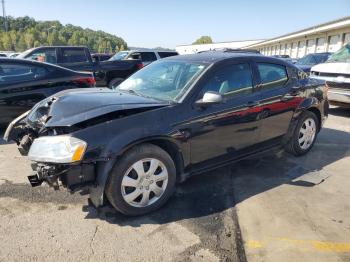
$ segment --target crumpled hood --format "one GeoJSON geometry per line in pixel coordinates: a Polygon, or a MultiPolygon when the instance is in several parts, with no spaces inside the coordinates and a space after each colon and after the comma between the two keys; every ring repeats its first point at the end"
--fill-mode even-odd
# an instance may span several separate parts
{"type": "Polygon", "coordinates": [[[327,73],[346,74],[350,74],[350,63],[336,62],[333,63],[331,62],[327,63],[324,63],[316,65],[311,68],[311,71],[319,72],[323,73],[327,73]]]}
{"type": "Polygon", "coordinates": [[[103,115],[113,112],[129,109],[140,108],[157,107],[169,105],[170,104],[157,100],[123,92],[116,91],[106,88],[89,88],[85,89],[73,89],[60,92],[36,104],[28,115],[29,122],[35,122],[41,118],[46,119],[45,125],[46,127],[55,126],[69,126],[103,115]]]}

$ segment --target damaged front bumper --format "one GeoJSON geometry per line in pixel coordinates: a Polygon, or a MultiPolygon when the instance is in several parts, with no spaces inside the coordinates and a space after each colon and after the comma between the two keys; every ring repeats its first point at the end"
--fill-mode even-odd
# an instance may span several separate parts
{"type": "MultiPolygon", "coordinates": [[[[56,190],[61,186],[66,187],[69,191],[74,192],[82,188],[89,186],[93,186],[96,176],[95,167],[95,163],[82,163],[82,162],[67,164],[49,163],[33,162],[32,164],[33,174],[28,177],[30,184],[34,187],[39,186],[44,182],[45,182],[56,190]]],[[[13,140],[17,143],[19,151],[22,155],[27,155],[34,140],[38,137],[37,130],[30,126],[26,120],[30,110],[18,117],[10,123],[4,135],[4,140],[9,141],[13,140]]]]}
{"type": "Polygon", "coordinates": [[[96,177],[95,164],[64,165],[38,163],[33,163],[32,168],[34,173],[28,177],[30,183],[33,187],[40,186],[44,182],[45,182],[56,190],[58,190],[61,185],[66,188],[72,193],[87,187],[93,187],[95,182],[96,177]]]}

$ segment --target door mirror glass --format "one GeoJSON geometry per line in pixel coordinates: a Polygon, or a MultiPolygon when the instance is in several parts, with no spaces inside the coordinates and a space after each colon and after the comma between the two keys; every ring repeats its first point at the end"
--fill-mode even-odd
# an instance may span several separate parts
{"type": "Polygon", "coordinates": [[[206,106],[212,104],[218,104],[223,102],[224,101],[223,97],[220,93],[212,91],[207,91],[203,96],[203,98],[199,100],[196,101],[196,104],[200,106],[206,106]]]}

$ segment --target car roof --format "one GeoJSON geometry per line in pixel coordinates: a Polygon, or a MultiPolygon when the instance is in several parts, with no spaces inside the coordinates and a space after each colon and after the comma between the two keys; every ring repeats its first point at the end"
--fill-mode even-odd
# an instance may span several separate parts
{"type": "Polygon", "coordinates": [[[312,53],[309,55],[329,55],[333,53],[330,52],[323,52],[319,53],[312,53]]]}
{"type": "Polygon", "coordinates": [[[166,58],[163,58],[163,60],[174,60],[187,61],[203,63],[214,63],[235,58],[239,59],[240,58],[249,58],[261,60],[265,60],[267,62],[282,64],[290,66],[291,64],[281,59],[272,57],[268,57],[260,54],[251,53],[247,52],[247,53],[240,52],[234,53],[236,52],[224,52],[212,51],[210,52],[206,52],[194,54],[182,55],[174,56],[166,58]]]}
{"type": "Polygon", "coordinates": [[[162,52],[177,53],[177,51],[173,50],[175,51],[168,50],[164,50],[150,49],[144,48],[146,49],[141,48],[140,49],[136,49],[126,50],[124,51],[133,52],[162,52]]]}

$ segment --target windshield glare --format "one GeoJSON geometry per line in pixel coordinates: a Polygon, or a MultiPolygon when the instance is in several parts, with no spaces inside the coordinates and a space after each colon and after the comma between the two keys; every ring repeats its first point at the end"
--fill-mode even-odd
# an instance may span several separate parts
{"type": "Polygon", "coordinates": [[[126,51],[122,51],[117,53],[109,59],[110,61],[121,60],[125,58],[128,54],[130,52],[126,51]]]}
{"type": "Polygon", "coordinates": [[[331,55],[327,61],[328,62],[350,62],[350,43],[346,45],[338,51],[331,55]]]}
{"type": "Polygon", "coordinates": [[[160,60],[149,65],[134,74],[118,86],[117,89],[122,90],[129,91],[137,94],[143,96],[151,97],[157,99],[177,102],[184,94],[189,87],[198,77],[206,67],[205,65],[197,63],[180,61],[165,61],[160,60]]]}

